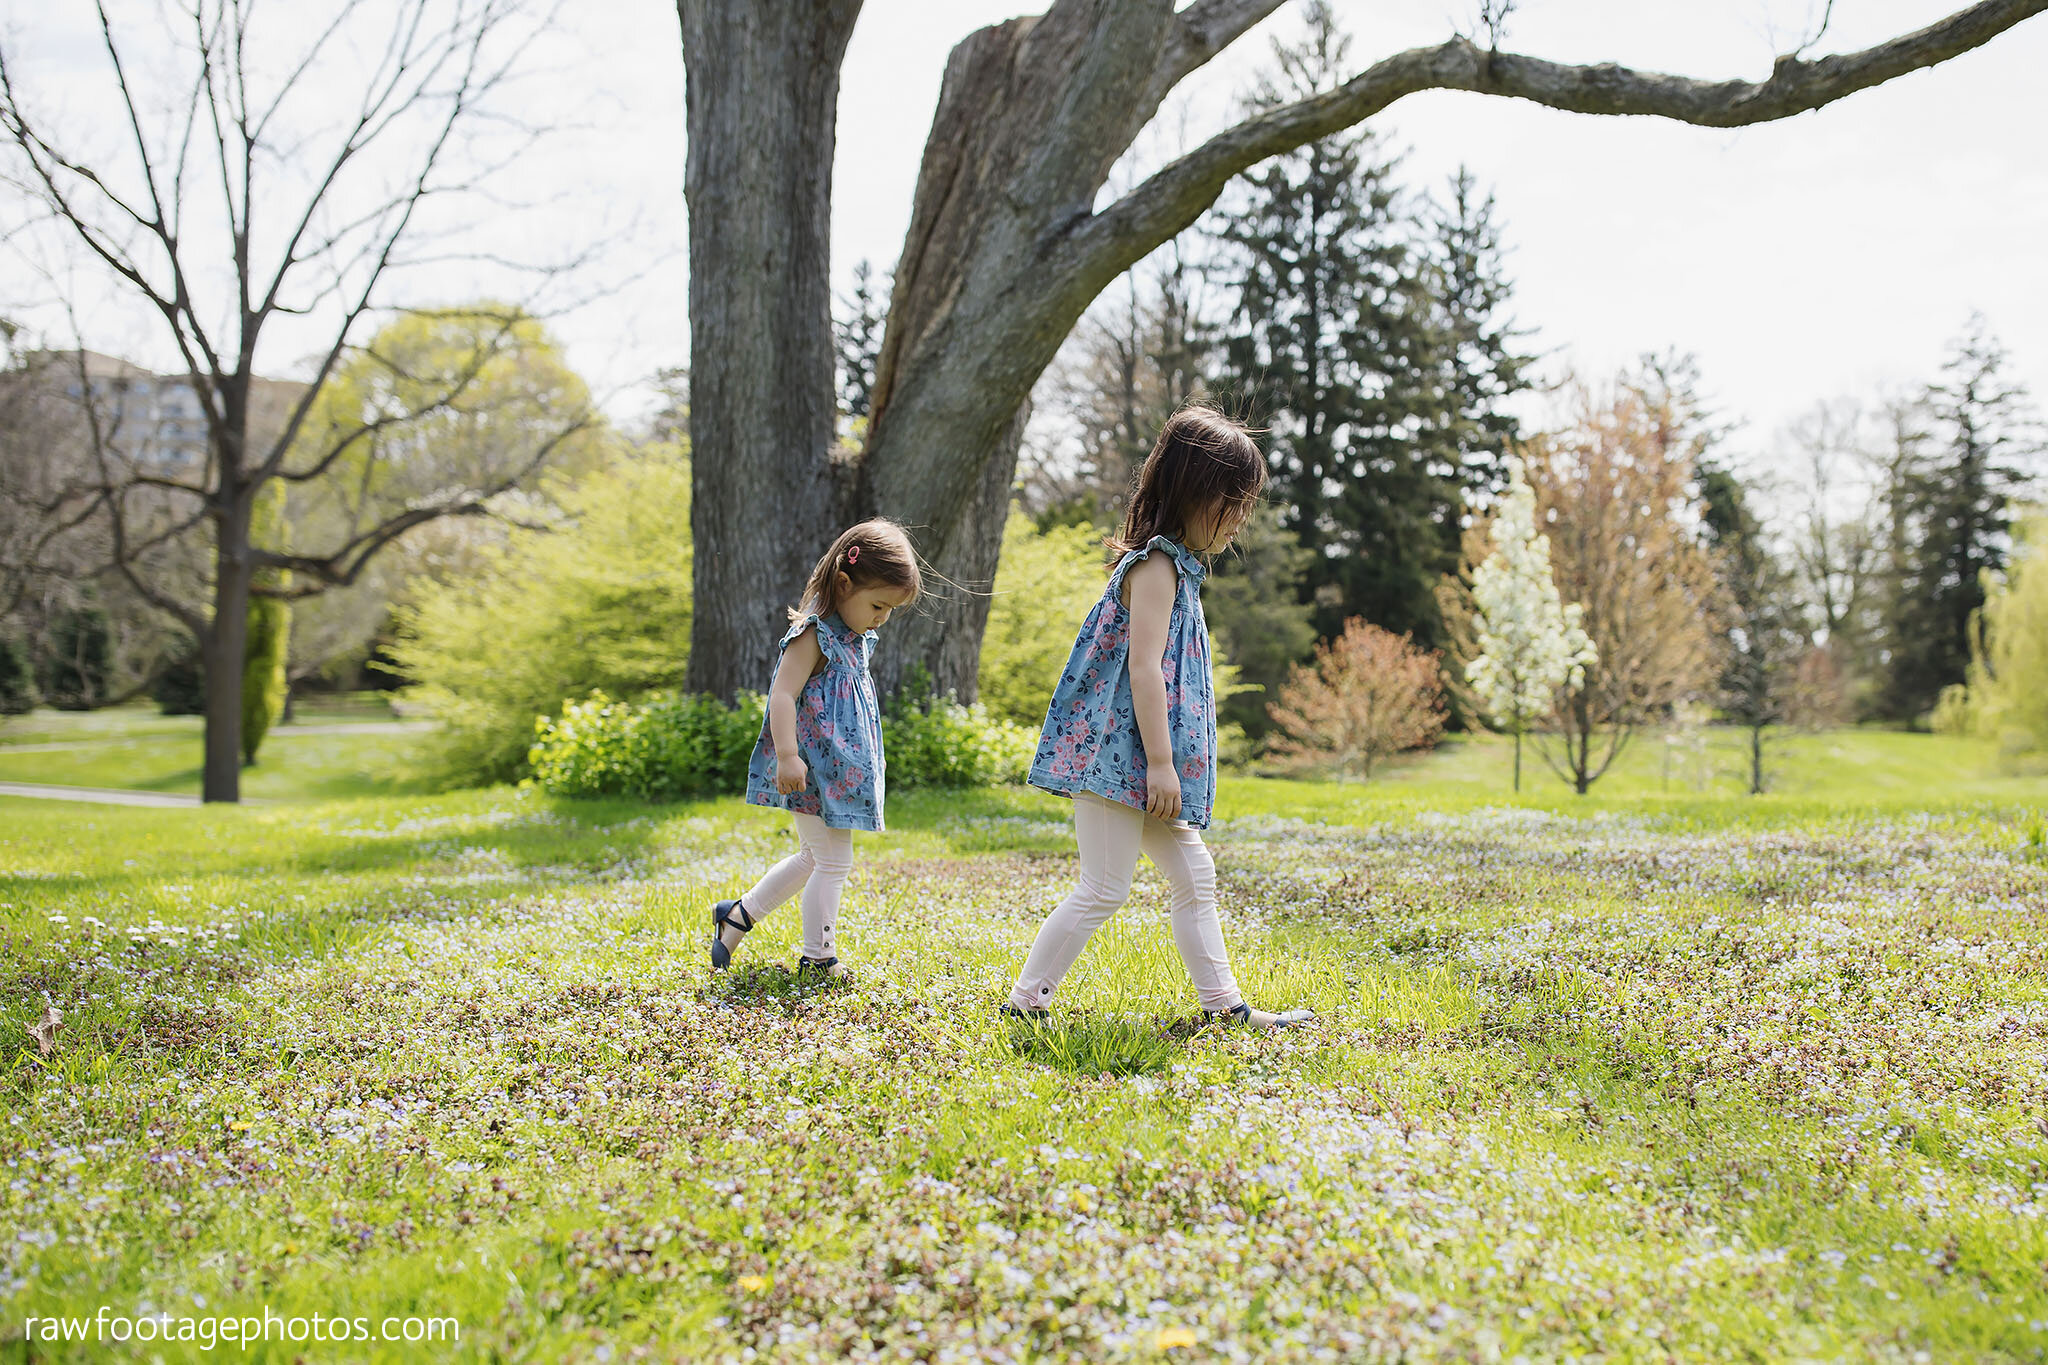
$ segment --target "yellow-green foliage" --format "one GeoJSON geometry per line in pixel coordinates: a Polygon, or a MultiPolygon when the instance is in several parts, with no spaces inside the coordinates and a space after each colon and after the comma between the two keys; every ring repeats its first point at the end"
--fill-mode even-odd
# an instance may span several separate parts
{"type": "Polygon", "coordinates": [[[1058,527],[1040,533],[1027,516],[1013,510],[1006,526],[993,600],[980,654],[979,698],[991,714],[1034,728],[1040,725],[1082,620],[1105,589],[1101,532],[1092,526],[1058,527]]]}
{"type": "MultiPolygon", "coordinates": [[[[253,765],[268,731],[282,714],[287,697],[291,606],[281,599],[253,596],[247,608],[241,701],[240,741],[244,765],[253,765]]],[[[273,481],[258,491],[252,513],[251,540],[260,547],[282,547],[286,538],[285,500],[281,485],[273,481]]],[[[259,575],[259,584],[276,587],[289,586],[289,573],[266,571],[259,575]]]]}
{"type": "Polygon", "coordinates": [[[2033,517],[2021,532],[2005,583],[1988,585],[1986,600],[1972,635],[1972,658],[1965,685],[1946,689],[1936,710],[1935,727],[1951,734],[1976,734],[1997,740],[2007,757],[2048,748],[2048,690],[2040,682],[2048,673],[2048,513],[2033,517]]]}
{"type": "Polygon", "coordinates": [[[521,775],[539,716],[559,714],[565,700],[598,690],[629,700],[683,682],[691,619],[688,457],[675,446],[652,445],[572,487],[554,490],[562,514],[552,530],[513,529],[503,543],[485,553],[476,573],[454,581],[423,586],[400,616],[400,638],[393,651],[401,672],[420,684],[409,694],[440,722],[427,763],[434,778],[452,785],[506,781],[521,775]]]}
{"type": "Polygon", "coordinates": [[[288,687],[287,666],[291,613],[289,604],[277,598],[255,597],[249,601],[242,690],[241,745],[244,764],[254,764],[263,740],[284,709],[288,687]]]}
{"type": "Polygon", "coordinates": [[[289,467],[303,472],[331,458],[327,475],[294,492],[294,527],[314,537],[367,510],[386,514],[456,488],[490,489],[509,481],[529,487],[543,470],[580,474],[602,466],[619,443],[616,435],[593,411],[587,384],[570,368],[541,322],[509,306],[486,301],[467,306],[402,313],[323,385],[294,445],[289,467]]]}

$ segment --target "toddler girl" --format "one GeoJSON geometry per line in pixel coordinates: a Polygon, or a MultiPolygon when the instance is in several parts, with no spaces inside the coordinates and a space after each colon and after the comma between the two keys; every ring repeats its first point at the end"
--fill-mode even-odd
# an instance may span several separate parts
{"type": "Polygon", "coordinates": [[[878,627],[919,596],[922,583],[916,555],[901,525],[877,518],[845,530],[814,567],[781,645],[760,738],[750,760],[746,801],[790,810],[800,846],[740,898],[713,906],[712,966],[725,969],[745,932],[802,888],[803,935],[798,975],[841,977],[833,937],[841,896],[852,865],[852,830],[883,830],[884,768],[879,706],[868,666],[878,627]]]}
{"type": "Polygon", "coordinates": [[[1084,622],[1050,705],[1029,779],[1033,786],[1073,798],[1080,881],[1043,924],[1003,1013],[1038,1018],[1091,935],[1127,898],[1141,849],[1170,883],[1169,917],[1177,946],[1208,1018],[1269,1028],[1296,1026],[1312,1018],[1305,1010],[1279,1014],[1250,1009],[1236,986],[1220,930],[1211,857],[1198,831],[1209,823],[1215,790],[1216,730],[1209,642],[1198,591],[1207,570],[1195,552],[1212,555],[1228,546],[1254,505],[1266,477],[1263,459],[1244,427],[1211,409],[1190,406],[1169,419],[1139,473],[1121,531],[1107,543],[1117,555],[1105,593],[1084,622]]]}

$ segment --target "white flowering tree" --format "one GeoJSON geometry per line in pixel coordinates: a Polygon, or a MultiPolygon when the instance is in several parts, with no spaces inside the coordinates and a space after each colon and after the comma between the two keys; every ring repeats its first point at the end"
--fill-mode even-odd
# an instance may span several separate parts
{"type": "Polygon", "coordinates": [[[1509,487],[1492,527],[1493,551],[1472,573],[1473,634],[1479,652],[1466,664],[1466,679],[1483,709],[1495,723],[1513,734],[1515,741],[1514,785],[1520,791],[1522,738],[1530,723],[1551,711],[1558,688],[1582,686],[1586,667],[1597,660],[1596,650],[1580,623],[1582,606],[1562,604],[1551,570],[1549,538],[1535,530],[1535,496],[1518,457],[1508,458],[1509,487]]]}

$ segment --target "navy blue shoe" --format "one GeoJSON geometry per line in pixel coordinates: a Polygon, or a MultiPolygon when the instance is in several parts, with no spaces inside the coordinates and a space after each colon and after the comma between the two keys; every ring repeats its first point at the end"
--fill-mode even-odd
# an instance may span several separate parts
{"type": "Polygon", "coordinates": [[[755,921],[738,899],[717,902],[713,907],[714,934],[711,944],[711,963],[714,969],[722,970],[730,966],[731,950],[723,943],[722,930],[730,924],[744,934],[754,927],[755,921]]]}

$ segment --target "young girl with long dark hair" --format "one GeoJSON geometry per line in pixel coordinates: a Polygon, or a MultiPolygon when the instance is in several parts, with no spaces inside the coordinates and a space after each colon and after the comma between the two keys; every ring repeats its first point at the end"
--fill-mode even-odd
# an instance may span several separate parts
{"type": "Polygon", "coordinates": [[[1199,405],[1169,418],[1138,475],[1121,531],[1107,543],[1116,556],[1105,593],[1086,618],[1051,702],[1029,778],[1032,785],[1072,798],[1080,866],[1079,883],[1045,921],[1004,1008],[1006,1014],[1038,1018],[1093,933],[1127,900],[1140,851],[1151,858],[1170,884],[1169,916],[1176,944],[1209,1019],[1266,1028],[1298,1026],[1312,1018],[1306,1011],[1275,1013],[1250,1008],[1236,985],[1218,919],[1213,860],[1201,838],[1214,806],[1217,743],[1210,647],[1199,594],[1207,569],[1201,558],[1227,548],[1256,503],[1266,475],[1262,456],[1244,426],[1199,405]]]}

